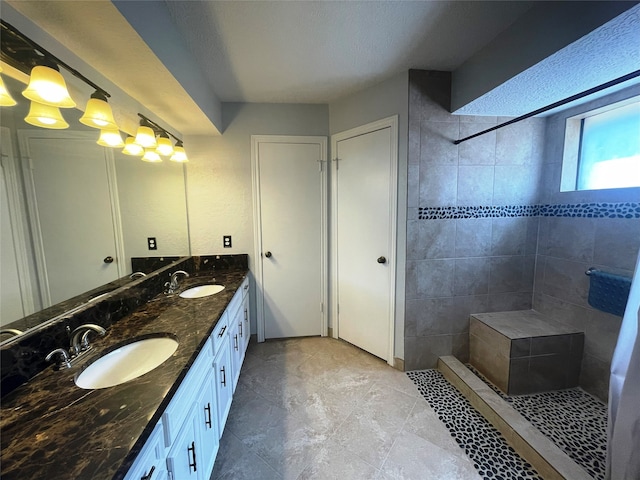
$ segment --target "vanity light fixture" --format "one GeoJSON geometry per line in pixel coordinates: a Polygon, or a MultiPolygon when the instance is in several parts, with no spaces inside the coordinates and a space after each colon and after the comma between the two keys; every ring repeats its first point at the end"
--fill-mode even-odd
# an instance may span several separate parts
{"type": "MultiPolygon", "coordinates": [[[[151,120],[143,114],[138,113],[138,116],[141,118],[140,125],[145,125],[152,129],[157,137],[157,144],[155,148],[155,152],[160,155],[169,156],[171,161],[183,163],[189,161],[183,146],[182,140],[156,123],[151,120]],[[176,142],[174,146],[171,145],[171,141],[169,137],[173,137],[176,142]]],[[[155,162],[160,160],[151,160],[155,162]]]]}
{"type": "Polygon", "coordinates": [[[142,156],[144,153],[144,148],[139,145],[135,143],[134,137],[129,135],[126,139],[124,148],[122,151],[123,154],[134,156],[142,156]]]}
{"type": "Polygon", "coordinates": [[[70,96],[67,89],[66,83],[59,71],[57,65],[53,63],[49,65],[37,65],[31,70],[29,83],[26,89],[22,93],[25,98],[46,105],[59,108],[72,108],[77,105],[70,96]]]}
{"type": "Polygon", "coordinates": [[[184,163],[188,162],[188,158],[186,154],[185,150],[183,146],[182,141],[178,140],[175,145],[174,148],[174,152],[170,159],[170,160],[175,162],[184,163]]]}
{"type": "MultiPolygon", "coordinates": [[[[13,106],[18,103],[13,98],[6,88],[2,79],[0,75],[0,106],[13,106]]],[[[0,66],[0,72],[2,72],[2,68],[0,66]]]]}
{"type": "Polygon", "coordinates": [[[30,108],[28,114],[25,118],[26,122],[32,125],[44,128],[53,129],[65,129],[69,127],[69,125],[62,116],[60,111],[57,107],[46,105],[33,101],[31,101],[30,108]]]}
{"type": "Polygon", "coordinates": [[[155,150],[151,149],[145,149],[145,152],[142,158],[143,161],[151,163],[155,163],[162,162],[162,160],[160,156],[155,150]]]}
{"type": "Polygon", "coordinates": [[[136,133],[135,139],[135,143],[145,148],[156,148],[157,144],[155,134],[152,128],[143,121],[141,121],[136,133]]]}
{"type": "Polygon", "coordinates": [[[165,156],[169,156],[174,153],[174,149],[173,145],[171,141],[166,133],[162,133],[157,139],[157,145],[156,152],[161,155],[165,156]]]}
{"type": "Polygon", "coordinates": [[[83,124],[93,128],[104,129],[119,129],[119,128],[114,119],[112,110],[103,91],[99,90],[96,90],[88,101],[83,116],[78,120],[83,124]]]}
{"type": "Polygon", "coordinates": [[[122,139],[121,135],[118,129],[105,129],[101,130],[100,136],[97,143],[102,146],[114,148],[124,148],[125,144],[122,139]]]}

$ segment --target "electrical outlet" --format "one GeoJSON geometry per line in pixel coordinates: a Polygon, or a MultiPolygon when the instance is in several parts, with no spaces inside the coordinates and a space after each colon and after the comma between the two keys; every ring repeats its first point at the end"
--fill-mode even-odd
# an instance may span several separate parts
{"type": "Polygon", "coordinates": [[[148,249],[151,250],[157,250],[157,245],[156,238],[154,237],[148,237],[147,242],[148,240],[148,249]]]}
{"type": "Polygon", "coordinates": [[[232,246],[232,239],[231,235],[224,235],[223,238],[223,248],[231,248],[232,246]]]}

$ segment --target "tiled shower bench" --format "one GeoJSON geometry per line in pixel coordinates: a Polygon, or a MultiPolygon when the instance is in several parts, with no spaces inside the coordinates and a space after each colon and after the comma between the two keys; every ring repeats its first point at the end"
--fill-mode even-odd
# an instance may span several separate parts
{"type": "Polygon", "coordinates": [[[507,395],[520,395],[576,387],[579,383],[579,378],[584,342],[584,332],[556,322],[533,310],[472,314],[470,318],[470,364],[507,395]]]}

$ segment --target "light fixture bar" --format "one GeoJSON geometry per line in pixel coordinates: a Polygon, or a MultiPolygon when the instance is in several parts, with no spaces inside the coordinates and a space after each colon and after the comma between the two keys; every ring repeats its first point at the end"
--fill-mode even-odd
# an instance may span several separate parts
{"type": "MultiPolygon", "coordinates": [[[[73,75],[109,98],[110,94],[105,90],[87,78],[75,69],[64,62],[32,40],[8,23],[0,19],[2,30],[2,58],[7,60],[12,65],[27,74],[30,74],[30,67],[36,66],[25,64],[16,54],[12,55],[9,46],[9,40],[4,35],[8,35],[12,42],[18,40],[24,44],[28,45],[31,49],[42,57],[51,61],[62,67],[73,75]]],[[[33,58],[31,63],[34,63],[33,58]]]]}

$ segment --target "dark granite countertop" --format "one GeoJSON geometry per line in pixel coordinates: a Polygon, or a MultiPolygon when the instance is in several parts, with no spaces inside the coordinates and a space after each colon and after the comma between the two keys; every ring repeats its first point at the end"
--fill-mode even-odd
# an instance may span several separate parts
{"type": "MultiPolygon", "coordinates": [[[[1,446],[0,466],[2,480],[21,479],[80,479],[121,479],[125,475],[194,361],[248,272],[243,269],[215,273],[215,283],[225,284],[226,289],[216,295],[195,299],[182,299],[177,294],[168,295],[160,294],[108,329],[104,337],[91,336],[93,349],[77,366],[59,371],[48,368],[4,398],[0,412],[1,446]],[[75,386],[74,379],[86,363],[119,345],[143,335],[163,332],[177,336],[179,345],[174,355],[157,368],[138,378],[117,386],[96,390],[85,390],[75,386]]],[[[214,283],[211,275],[182,280],[179,291],[198,284],[214,283]]]]}

